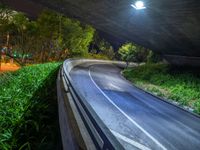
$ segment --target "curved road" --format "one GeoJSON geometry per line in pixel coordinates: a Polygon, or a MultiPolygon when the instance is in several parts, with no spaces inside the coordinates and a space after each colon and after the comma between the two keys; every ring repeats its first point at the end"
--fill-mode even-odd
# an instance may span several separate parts
{"type": "Polygon", "coordinates": [[[112,64],[94,63],[84,63],[72,69],[70,75],[77,90],[81,95],[85,97],[94,110],[120,142],[126,149],[141,149],[148,150],[150,149],[155,150],[159,149],[164,150],[200,150],[200,118],[197,117],[172,105],[158,99],[134,87],[120,75],[120,69],[112,64]]]}

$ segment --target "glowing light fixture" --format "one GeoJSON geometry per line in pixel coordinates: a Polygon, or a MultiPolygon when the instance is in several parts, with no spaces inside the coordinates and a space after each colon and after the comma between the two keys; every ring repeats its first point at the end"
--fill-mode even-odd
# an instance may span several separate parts
{"type": "Polygon", "coordinates": [[[145,9],[146,8],[143,1],[136,1],[134,5],[133,3],[131,6],[136,9],[138,10],[143,9],[145,9]]]}

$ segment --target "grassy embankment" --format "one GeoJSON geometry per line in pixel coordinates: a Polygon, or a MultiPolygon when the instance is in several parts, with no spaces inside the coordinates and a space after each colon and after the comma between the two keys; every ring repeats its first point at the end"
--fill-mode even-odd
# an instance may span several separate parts
{"type": "Polygon", "coordinates": [[[48,64],[35,65],[21,68],[21,69],[15,72],[0,73],[0,150],[17,149],[46,149],[44,150],[53,149],[59,149],[60,145],[59,143],[60,139],[57,111],[56,88],[56,79],[60,63],[46,63],[48,64]]]}
{"type": "Polygon", "coordinates": [[[130,68],[126,69],[123,71],[123,75],[129,80],[139,87],[156,95],[164,98],[169,100],[178,102],[179,105],[188,107],[194,109],[193,111],[196,113],[200,114],[200,73],[194,73],[193,71],[177,69],[178,68],[171,68],[170,66],[162,64],[147,64],[134,68],[130,68]]]}

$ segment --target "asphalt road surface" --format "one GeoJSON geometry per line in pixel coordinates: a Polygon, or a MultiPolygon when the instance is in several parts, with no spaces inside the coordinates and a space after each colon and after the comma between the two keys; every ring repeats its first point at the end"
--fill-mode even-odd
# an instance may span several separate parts
{"type": "Polygon", "coordinates": [[[106,64],[84,63],[72,69],[70,75],[77,90],[81,95],[85,97],[97,114],[125,148],[126,149],[161,150],[200,150],[200,118],[197,117],[183,110],[154,97],[134,87],[120,75],[121,69],[111,64],[106,64]]]}

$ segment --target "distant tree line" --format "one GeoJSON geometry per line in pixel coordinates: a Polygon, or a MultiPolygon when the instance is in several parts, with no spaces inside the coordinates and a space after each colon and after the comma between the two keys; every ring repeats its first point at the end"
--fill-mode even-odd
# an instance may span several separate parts
{"type": "Polygon", "coordinates": [[[86,24],[83,24],[76,20],[71,19],[59,13],[55,12],[51,10],[44,10],[35,20],[31,20],[23,13],[14,11],[3,5],[0,5],[0,55],[5,55],[14,58],[22,64],[30,61],[34,63],[52,61],[61,61],[67,58],[72,57],[81,57],[103,59],[119,59],[128,62],[132,61],[139,62],[143,62],[150,61],[150,59],[154,58],[154,53],[143,47],[132,43],[126,43],[121,46],[118,50],[114,50],[113,46],[107,41],[99,36],[98,32],[91,26],[86,24]]]}
{"type": "Polygon", "coordinates": [[[134,43],[128,42],[124,44],[119,48],[118,53],[118,58],[126,62],[127,66],[128,66],[129,62],[135,62],[139,63],[143,62],[150,63],[154,63],[162,61],[162,57],[158,54],[155,53],[151,50],[136,44],[134,43]]]}
{"type": "Polygon", "coordinates": [[[78,21],[70,19],[66,17],[61,14],[49,10],[45,10],[40,14],[36,20],[29,20],[24,13],[14,11],[6,7],[1,5],[0,10],[0,38],[1,54],[5,53],[14,57],[21,57],[22,62],[25,62],[29,55],[32,59],[37,62],[43,62],[55,60],[62,60],[69,57],[86,56],[88,53],[88,49],[90,44],[93,40],[95,29],[88,25],[82,24],[78,21]]]}

